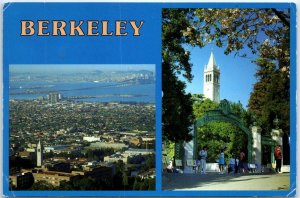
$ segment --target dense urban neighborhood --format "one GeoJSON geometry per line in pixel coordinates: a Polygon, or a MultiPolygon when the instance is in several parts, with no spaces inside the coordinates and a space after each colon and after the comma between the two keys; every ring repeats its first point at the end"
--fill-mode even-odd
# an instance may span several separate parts
{"type": "Polygon", "coordinates": [[[86,102],[64,101],[54,97],[55,93],[50,93],[48,99],[26,100],[10,100],[10,188],[16,190],[28,189],[33,190],[148,190],[155,190],[155,105],[150,103],[86,102]]]}

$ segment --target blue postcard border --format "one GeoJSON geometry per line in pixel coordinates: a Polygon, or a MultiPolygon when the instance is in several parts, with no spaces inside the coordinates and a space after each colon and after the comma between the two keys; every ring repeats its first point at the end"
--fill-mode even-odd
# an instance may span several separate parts
{"type": "MultiPolygon", "coordinates": [[[[161,106],[162,102],[161,93],[161,50],[159,50],[159,54],[152,63],[156,65],[156,120],[156,169],[157,173],[156,182],[156,191],[33,191],[9,191],[8,162],[7,160],[3,160],[3,191],[5,196],[294,196],[296,187],[296,133],[291,133],[291,145],[290,149],[291,153],[291,163],[290,186],[289,191],[179,191],[162,191],[162,170],[161,163],[162,159],[160,153],[162,147],[161,124],[161,106]]],[[[267,7],[282,8],[290,8],[291,12],[291,30],[290,34],[291,41],[290,45],[291,49],[291,71],[290,112],[290,119],[291,127],[290,131],[296,131],[296,46],[296,5],[293,3],[226,3],[172,3],[118,3],[118,5],[123,6],[136,4],[136,6],[141,6],[148,7],[159,10],[163,8],[185,8],[192,7],[215,8],[250,8],[263,8],[267,7]]],[[[5,34],[5,15],[4,17],[4,39],[3,49],[4,53],[3,76],[3,124],[4,128],[3,135],[3,155],[4,159],[8,159],[8,143],[9,137],[8,124],[8,117],[9,113],[8,104],[8,81],[9,83],[8,67],[12,62],[8,59],[6,51],[12,46],[6,45],[7,34],[5,34]]],[[[161,39],[158,39],[152,44],[161,49],[161,39]]],[[[110,3],[97,3],[102,6],[111,5],[110,3]]],[[[40,4],[38,3],[26,3],[26,5],[31,4],[40,4]]],[[[161,33],[159,33],[160,37],[161,38],[161,33]]],[[[17,4],[22,5],[24,3],[17,4]]],[[[61,5],[61,3],[56,3],[61,5]]]]}

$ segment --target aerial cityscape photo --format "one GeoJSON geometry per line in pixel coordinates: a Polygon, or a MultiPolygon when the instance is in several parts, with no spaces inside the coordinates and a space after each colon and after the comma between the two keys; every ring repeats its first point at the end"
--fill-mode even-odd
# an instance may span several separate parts
{"type": "Polygon", "coordinates": [[[155,100],[155,65],[10,65],[9,69],[9,135],[10,139],[9,146],[9,190],[155,190],[155,113],[156,109],[155,100]]]}

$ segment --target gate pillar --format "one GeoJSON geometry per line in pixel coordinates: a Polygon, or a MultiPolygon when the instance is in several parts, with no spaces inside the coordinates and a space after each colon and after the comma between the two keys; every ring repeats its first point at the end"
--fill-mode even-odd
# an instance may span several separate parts
{"type": "Polygon", "coordinates": [[[252,152],[252,162],[258,165],[258,167],[260,167],[262,162],[262,156],[261,139],[261,131],[262,131],[261,127],[257,126],[252,126],[251,130],[252,132],[253,141],[252,152]]]}

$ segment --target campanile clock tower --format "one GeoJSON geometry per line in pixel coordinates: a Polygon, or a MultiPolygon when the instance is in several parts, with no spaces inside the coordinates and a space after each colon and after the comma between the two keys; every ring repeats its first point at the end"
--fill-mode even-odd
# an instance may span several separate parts
{"type": "Polygon", "coordinates": [[[207,98],[208,98],[213,101],[219,103],[220,101],[220,69],[217,65],[215,60],[213,52],[211,52],[211,53],[208,64],[204,67],[204,78],[203,89],[204,97],[207,98]]]}
{"type": "Polygon", "coordinates": [[[42,151],[43,148],[40,141],[39,140],[37,147],[37,152],[36,150],[37,156],[37,167],[41,167],[42,166],[43,156],[43,149],[42,151]]]}

